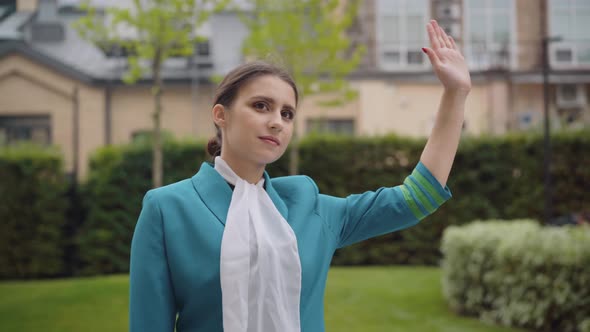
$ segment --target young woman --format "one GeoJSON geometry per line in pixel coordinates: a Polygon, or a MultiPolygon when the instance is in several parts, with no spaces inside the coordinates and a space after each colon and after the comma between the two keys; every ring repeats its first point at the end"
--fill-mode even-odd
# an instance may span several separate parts
{"type": "Polygon", "coordinates": [[[465,102],[472,85],[466,64],[455,42],[432,20],[427,27],[431,48],[424,48],[444,89],[434,128],[418,164],[402,185],[391,187],[391,183],[375,191],[341,198],[319,194],[315,183],[305,175],[270,179],[264,167],[279,158],[289,144],[297,111],[298,92],[295,84],[287,73],[271,65],[259,62],[242,65],[228,74],[218,88],[212,112],[218,135],[207,146],[215,159],[215,164],[204,163],[193,178],[150,191],[146,195],[132,241],[130,275],[130,331],[153,331],[254,332],[324,332],[323,299],[328,269],[335,250],[365,239],[412,226],[431,213],[451,196],[446,184],[459,141],[465,102]]]}

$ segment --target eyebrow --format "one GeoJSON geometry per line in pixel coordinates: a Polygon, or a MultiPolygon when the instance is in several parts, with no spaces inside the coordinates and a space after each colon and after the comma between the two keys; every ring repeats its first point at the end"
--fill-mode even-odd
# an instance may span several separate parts
{"type": "MultiPolygon", "coordinates": [[[[261,99],[267,102],[272,104],[276,104],[276,102],[273,98],[261,95],[257,95],[250,98],[250,100],[259,99],[261,99]]],[[[296,110],[296,108],[288,104],[285,104],[284,107],[291,111],[295,112],[296,110]]]]}

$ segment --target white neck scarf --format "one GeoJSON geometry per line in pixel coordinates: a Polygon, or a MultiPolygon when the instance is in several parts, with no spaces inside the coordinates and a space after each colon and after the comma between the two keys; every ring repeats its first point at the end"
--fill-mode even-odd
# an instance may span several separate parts
{"type": "Polygon", "coordinates": [[[300,332],[300,308],[301,268],[295,233],[279,212],[263,187],[264,178],[254,185],[249,183],[238,176],[221,157],[216,157],[214,169],[227,181],[235,186],[229,208],[221,245],[220,273],[222,294],[223,324],[224,332],[300,332]]]}

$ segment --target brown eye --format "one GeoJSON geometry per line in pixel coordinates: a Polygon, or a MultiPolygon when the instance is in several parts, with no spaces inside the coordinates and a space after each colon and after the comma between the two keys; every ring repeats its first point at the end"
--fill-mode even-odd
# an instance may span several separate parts
{"type": "Polygon", "coordinates": [[[294,117],[294,112],[289,110],[285,110],[281,112],[282,117],[287,118],[285,119],[292,120],[294,117]]]}
{"type": "Polygon", "coordinates": [[[253,105],[254,108],[258,110],[265,110],[269,109],[267,105],[263,102],[255,102],[253,105]]]}

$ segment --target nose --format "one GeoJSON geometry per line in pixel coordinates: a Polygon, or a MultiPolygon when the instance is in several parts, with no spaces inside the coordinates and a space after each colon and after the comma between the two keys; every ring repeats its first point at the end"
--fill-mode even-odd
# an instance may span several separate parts
{"type": "Polygon", "coordinates": [[[269,125],[269,128],[273,130],[278,132],[282,131],[283,127],[282,121],[282,117],[280,113],[280,111],[276,112],[272,112],[272,116],[270,117],[268,125],[269,125]]]}

